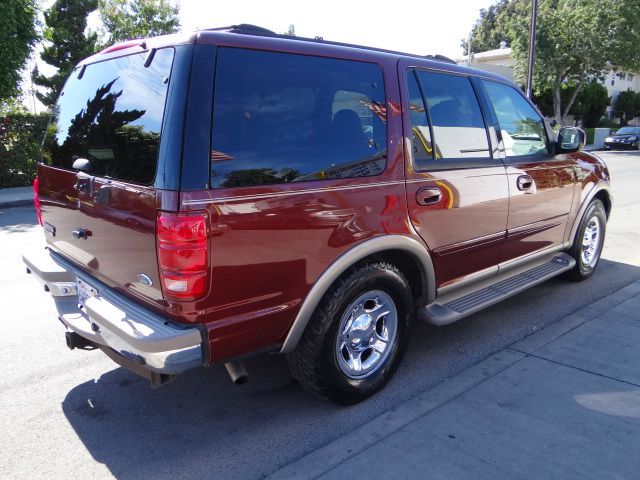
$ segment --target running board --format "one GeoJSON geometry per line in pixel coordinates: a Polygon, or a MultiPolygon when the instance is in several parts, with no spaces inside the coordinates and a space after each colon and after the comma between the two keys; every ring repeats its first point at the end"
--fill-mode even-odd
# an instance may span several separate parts
{"type": "Polygon", "coordinates": [[[482,282],[437,298],[435,302],[426,306],[418,311],[419,319],[432,324],[440,326],[450,324],[478,311],[501,301],[560,274],[574,267],[577,261],[566,253],[555,253],[533,263],[482,282]]]}

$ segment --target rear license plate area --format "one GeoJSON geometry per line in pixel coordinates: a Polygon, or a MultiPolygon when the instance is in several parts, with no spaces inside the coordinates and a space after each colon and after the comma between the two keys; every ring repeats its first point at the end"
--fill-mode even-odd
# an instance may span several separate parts
{"type": "Polygon", "coordinates": [[[91,285],[77,277],[76,278],[76,283],[78,299],[78,304],[80,308],[84,308],[87,300],[90,298],[98,295],[97,289],[91,286],[91,285]]]}

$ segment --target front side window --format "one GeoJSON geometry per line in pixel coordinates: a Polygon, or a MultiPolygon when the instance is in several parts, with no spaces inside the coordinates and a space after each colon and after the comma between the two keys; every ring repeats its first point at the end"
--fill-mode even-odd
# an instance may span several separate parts
{"type": "Polygon", "coordinates": [[[212,188],[241,187],[315,180],[379,175],[384,169],[386,164],[386,106],[381,68],[374,64],[309,56],[228,48],[218,50],[216,66],[210,180],[212,188]]]}
{"type": "Polygon", "coordinates": [[[139,184],[150,184],[155,176],[159,142],[169,79],[174,53],[172,48],[157,50],[150,64],[145,67],[148,52],[120,57],[88,65],[82,74],[76,70],[68,80],[56,105],[44,144],[44,157],[50,159],[52,166],[71,170],[74,161],[80,157],[90,161],[92,174],[139,184]]]}
{"type": "Polygon", "coordinates": [[[547,139],[543,120],[523,96],[510,86],[486,80],[481,80],[492,104],[498,120],[507,157],[512,157],[548,154],[547,139]]]}
{"type": "Polygon", "coordinates": [[[487,135],[481,111],[474,91],[469,79],[462,76],[423,71],[418,70],[417,74],[425,96],[430,118],[432,123],[433,135],[436,149],[435,154],[436,161],[442,159],[468,159],[473,158],[486,159],[490,158],[490,153],[487,135]]]}

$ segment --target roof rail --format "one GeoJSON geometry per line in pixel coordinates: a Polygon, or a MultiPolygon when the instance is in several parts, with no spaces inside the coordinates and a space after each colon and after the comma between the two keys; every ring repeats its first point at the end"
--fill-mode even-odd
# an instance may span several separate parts
{"type": "Polygon", "coordinates": [[[262,36],[282,36],[268,29],[258,26],[250,24],[238,24],[224,27],[212,28],[204,29],[210,31],[225,31],[231,33],[235,33],[255,35],[262,36]]]}
{"type": "Polygon", "coordinates": [[[380,52],[426,59],[455,64],[457,63],[448,57],[439,54],[433,55],[420,55],[380,48],[326,40],[319,36],[314,38],[302,37],[276,33],[268,29],[258,26],[250,24],[240,24],[223,27],[204,29],[207,31],[223,31],[233,33],[263,36],[274,37],[307,42],[317,43],[361,49],[380,52]]]}
{"type": "Polygon", "coordinates": [[[453,64],[457,64],[457,62],[446,56],[440,54],[436,54],[434,55],[425,55],[425,58],[427,58],[431,60],[435,60],[453,64]]]}

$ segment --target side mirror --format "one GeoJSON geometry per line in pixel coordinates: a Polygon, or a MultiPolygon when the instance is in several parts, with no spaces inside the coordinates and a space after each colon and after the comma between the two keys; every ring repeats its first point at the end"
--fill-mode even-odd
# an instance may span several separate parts
{"type": "Polygon", "coordinates": [[[586,138],[585,132],[581,129],[574,127],[562,127],[558,133],[557,147],[556,148],[557,153],[570,153],[578,151],[584,146],[586,138]]]}
{"type": "Polygon", "coordinates": [[[82,158],[78,158],[72,163],[72,168],[75,170],[86,172],[90,172],[92,167],[91,163],[88,159],[82,158]]]}

